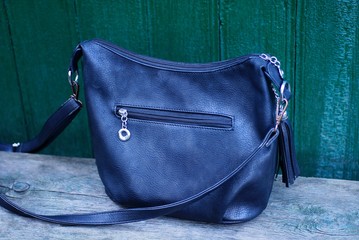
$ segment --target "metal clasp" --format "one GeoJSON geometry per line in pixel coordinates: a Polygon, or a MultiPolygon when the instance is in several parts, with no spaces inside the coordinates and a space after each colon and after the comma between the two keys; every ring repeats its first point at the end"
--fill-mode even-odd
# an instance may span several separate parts
{"type": "Polygon", "coordinates": [[[79,87],[78,80],[79,76],[78,71],[75,71],[75,76],[73,80],[72,74],[72,70],[69,70],[68,73],[68,80],[72,90],[73,95],[72,93],[72,97],[73,96],[77,99],[78,99],[79,91],[79,87]]]}
{"type": "Polygon", "coordinates": [[[284,120],[288,117],[287,116],[286,110],[288,106],[288,100],[284,98],[281,103],[277,104],[276,117],[276,123],[275,130],[277,130],[282,120],[284,120]]]}
{"type": "Polygon", "coordinates": [[[288,100],[285,98],[284,93],[285,89],[288,88],[290,92],[290,86],[288,82],[284,80],[280,87],[280,95],[277,99],[276,114],[276,123],[275,130],[277,130],[282,120],[286,120],[288,118],[287,113],[288,104],[289,104],[288,100]]]}

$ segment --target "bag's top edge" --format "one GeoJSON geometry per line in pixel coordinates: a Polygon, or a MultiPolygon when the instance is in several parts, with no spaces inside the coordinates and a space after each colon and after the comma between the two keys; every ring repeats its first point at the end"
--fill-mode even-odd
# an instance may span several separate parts
{"type": "Polygon", "coordinates": [[[222,70],[236,65],[246,61],[247,60],[259,57],[260,54],[252,54],[246,55],[231,59],[221,61],[206,63],[192,63],[178,62],[156,58],[139,54],[122,48],[109,42],[99,39],[94,39],[85,41],[80,44],[82,48],[86,51],[89,46],[97,45],[117,55],[132,61],[146,66],[160,69],[176,71],[199,72],[209,72],[222,70]]]}

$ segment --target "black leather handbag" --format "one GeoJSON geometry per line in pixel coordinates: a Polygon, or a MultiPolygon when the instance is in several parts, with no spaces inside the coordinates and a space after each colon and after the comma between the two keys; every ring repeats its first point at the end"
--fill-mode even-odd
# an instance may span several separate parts
{"type": "Polygon", "coordinates": [[[69,70],[69,82],[74,93],[49,119],[38,136],[28,142],[11,144],[0,144],[0,150],[16,152],[35,152],[46,146],[69,124],[79,111],[82,105],[78,98],[78,61],[82,57],[84,85],[89,124],[91,132],[93,149],[99,173],[109,198],[127,208],[109,212],[68,215],[45,216],[30,212],[13,203],[5,195],[0,195],[0,204],[9,210],[21,215],[66,225],[94,225],[123,223],[143,220],[164,215],[193,220],[217,223],[234,223],[247,221],[257,216],[266,208],[277,169],[281,167],[283,179],[287,186],[292,183],[299,174],[293,143],[292,129],[287,118],[286,110],[291,96],[288,83],[283,80],[279,61],[274,57],[264,54],[249,55],[229,60],[204,64],[195,64],[172,62],[139,55],[122,49],[102,40],[84,41],[75,48],[69,70]]]}

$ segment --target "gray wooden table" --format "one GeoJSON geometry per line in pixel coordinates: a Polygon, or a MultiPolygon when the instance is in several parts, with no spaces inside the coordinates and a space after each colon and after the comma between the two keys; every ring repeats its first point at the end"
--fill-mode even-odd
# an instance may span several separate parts
{"type": "MultiPolygon", "coordinates": [[[[230,225],[222,225],[201,223],[174,219],[166,217],[134,223],[101,227],[66,227],[17,216],[0,207],[0,239],[169,239],[359,239],[359,182],[353,181],[300,177],[292,187],[286,189],[280,181],[275,182],[273,191],[267,209],[257,218],[247,223],[230,225]]],[[[0,152],[0,191],[4,192],[16,202],[25,208],[43,214],[76,213],[111,210],[119,209],[106,195],[97,173],[94,159],[73,158],[30,154],[10,153],[0,152]],[[24,192],[27,185],[31,187],[24,192]]]]}

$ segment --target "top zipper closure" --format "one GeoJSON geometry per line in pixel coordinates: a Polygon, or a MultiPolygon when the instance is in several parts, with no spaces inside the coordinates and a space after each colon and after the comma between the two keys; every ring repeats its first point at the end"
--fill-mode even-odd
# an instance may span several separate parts
{"type": "Polygon", "coordinates": [[[252,58],[260,56],[257,54],[253,54],[242,56],[237,58],[209,63],[189,63],[175,62],[167,60],[159,59],[134,53],[102,40],[96,39],[95,42],[102,47],[118,55],[146,66],[153,67],[160,69],[167,70],[179,71],[196,72],[211,72],[225,69],[236,65],[252,58]]]}

